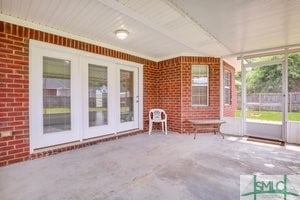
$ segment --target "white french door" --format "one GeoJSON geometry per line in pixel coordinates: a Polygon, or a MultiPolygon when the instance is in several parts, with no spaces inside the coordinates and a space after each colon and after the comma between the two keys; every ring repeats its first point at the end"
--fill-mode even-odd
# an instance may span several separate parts
{"type": "Polygon", "coordinates": [[[114,108],[113,101],[114,97],[115,85],[113,81],[113,72],[112,63],[99,60],[100,59],[83,58],[81,64],[83,71],[83,96],[83,114],[84,126],[83,137],[84,139],[88,138],[95,137],[107,134],[114,133],[114,116],[113,112],[114,108]]]}
{"type": "Polygon", "coordinates": [[[30,136],[30,143],[34,148],[38,148],[60,144],[63,140],[64,143],[79,140],[80,136],[81,126],[76,122],[80,121],[80,116],[81,110],[77,105],[81,104],[81,99],[77,97],[81,95],[81,91],[77,88],[81,88],[80,81],[78,61],[77,57],[72,54],[48,49],[47,50],[35,46],[30,50],[35,52],[31,56],[31,62],[29,71],[30,91],[30,136]]]}
{"type": "Polygon", "coordinates": [[[83,76],[84,106],[84,127],[83,138],[89,138],[138,128],[139,113],[138,110],[139,101],[138,88],[138,68],[102,61],[97,59],[83,58],[81,63],[84,70],[83,76]]]}
{"type": "Polygon", "coordinates": [[[117,91],[118,91],[116,100],[117,110],[118,115],[116,121],[118,122],[117,126],[119,131],[124,131],[138,128],[139,112],[139,108],[138,79],[138,68],[117,64],[117,70],[118,68],[117,77],[118,82],[117,91]]]}
{"type": "Polygon", "coordinates": [[[80,51],[70,49],[35,41],[30,41],[30,66],[29,64],[30,81],[30,150],[76,141],[81,141],[85,139],[141,128],[142,129],[142,91],[142,78],[138,77],[142,75],[142,66],[125,61],[120,63],[113,59],[101,56],[90,54],[85,54],[80,51]]]}

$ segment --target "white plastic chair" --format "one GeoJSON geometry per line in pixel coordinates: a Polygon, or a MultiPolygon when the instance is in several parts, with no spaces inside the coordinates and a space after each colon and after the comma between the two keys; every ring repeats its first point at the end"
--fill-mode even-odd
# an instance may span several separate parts
{"type": "Polygon", "coordinates": [[[162,131],[166,133],[164,134],[167,134],[167,116],[166,112],[162,109],[151,109],[149,113],[149,135],[150,135],[152,131],[153,123],[162,123],[162,131]]]}

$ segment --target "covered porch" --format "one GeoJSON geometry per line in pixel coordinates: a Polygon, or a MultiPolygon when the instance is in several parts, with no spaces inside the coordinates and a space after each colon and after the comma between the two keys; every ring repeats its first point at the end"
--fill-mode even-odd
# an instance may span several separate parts
{"type": "Polygon", "coordinates": [[[286,174],[293,175],[300,174],[300,168],[299,147],[291,146],[282,147],[282,146],[250,142],[242,138],[230,137],[223,138],[210,134],[200,134],[195,141],[192,135],[186,135],[175,133],[164,134],[157,132],[150,136],[146,133],[107,142],[72,151],[62,153],[54,156],[42,158],[5,167],[0,168],[0,191],[2,198],[18,200],[29,199],[139,199],[151,200],[156,199],[194,199],[213,200],[220,199],[225,200],[240,199],[240,174],[262,174],[275,175],[286,174]]]}
{"type": "Polygon", "coordinates": [[[300,1],[294,0],[255,1],[243,0],[153,0],[76,0],[72,1],[36,0],[0,0],[0,198],[9,199],[198,199],[226,200],[239,199],[240,176],[246,174],[250,176],[262,175],[300,175],[299,149],[300,135],[299,109],[297,103],[299,98],[291,95],[300,92],[299,54],[300,50],[300,1]],[[200,134],[193,140],[191,120],[224,120],[221,130],[225,135],[225,140],[218,135],[200,134]],[[168,135],[157,132],[148,136],[149,111],[152,107],[164,109],[168,116],[168,135]],[[247,137],[258,137],[283,142],[285,146],[248,142],[247,137]],[[264,112],[279,112],[279,119],[269,115],[262,120],[264,112]],[[260,85],[250,84],[259,80],[260,85]],[[274,80],[270,75],[277,74],[274,80]]]}

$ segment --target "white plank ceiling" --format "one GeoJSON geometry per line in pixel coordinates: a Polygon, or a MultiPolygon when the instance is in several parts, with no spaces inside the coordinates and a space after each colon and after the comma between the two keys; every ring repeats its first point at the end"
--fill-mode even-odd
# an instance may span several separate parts
{"type": "Polygon", "coordinates": [[[180,55],[221,56],[253,50],[263,49],[288,45],[300,44],[300,0],[222,0],[146,0],[0,0],[0,20],[11,19],[37,24],[41,28],[51,28],[66,34],[70,34],[105,44],[116,49],[123,49],[137,55],[141,55],[156,61],[180,55]],[[130,34],[128,38],[122,41],[115,38],[114,31],[121,28],[128,30],[130,34]]]}

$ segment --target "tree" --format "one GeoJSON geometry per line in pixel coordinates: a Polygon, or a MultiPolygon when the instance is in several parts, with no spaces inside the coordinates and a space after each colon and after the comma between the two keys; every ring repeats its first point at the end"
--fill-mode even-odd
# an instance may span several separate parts
{"type": "MultiPolygon", "coordinates": [[[[247,94],[256,93],[278,93],[282,91],[282,65],[268,65],[270,66],[257,67],[252,69],[252,70],[247,72],[246,80],[247,82],[247,94]]],[[[288,55],[288,88],[290,92],[300,91],[300,54],[298,53],[288,55]]],[[[236,80],[241,81],[241,74],[239,71],[236,75],[236,80]]],[[[265,58],[256,58],[255,62],[265,61],[265,58]]],[[[274,56],[270,59],[273,60],[278,59],[278,56],[274,56]]]]}
{"type": "Polygon", "coordinates": [[[297,54],[292,54],[290,55],[288,61],[289,59],[289,65],[288,76],[289,80],[288,82],[289,88],[289,92],[300,92],[300,55],[299,53],[297,54]]]}

